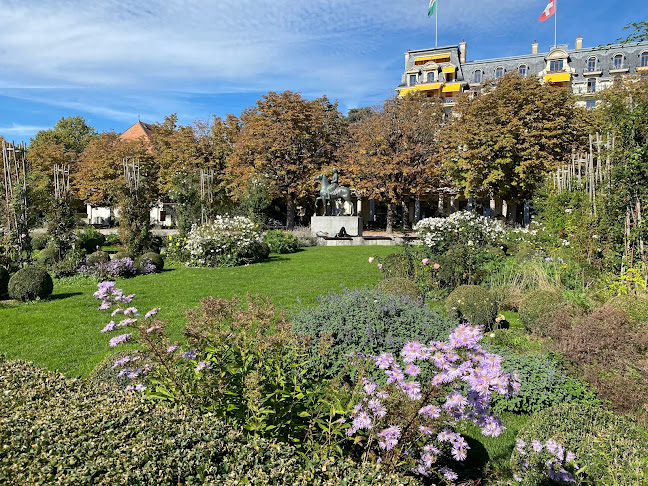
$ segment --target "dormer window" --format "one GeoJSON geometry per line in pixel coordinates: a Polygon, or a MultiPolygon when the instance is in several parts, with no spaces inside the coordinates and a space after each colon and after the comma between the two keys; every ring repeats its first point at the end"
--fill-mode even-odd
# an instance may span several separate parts
{"type": "Polygon", "coordinates": [[[474,73],[473,79],[475,83],[479,83],[483,82],[483,71],[479,70],[476,70],[474,73]]]}
{"type": "Polygon", "coordinates": [[[564,60],[562,59],[558,59],[554,60],[550,60],[550,72],[554,73],[563,71],[564,60]]]}
{"type": "Polygon", "coordinates": [[[523,64],[518,67],[518,72],[522,77],[526,77],[528,73],[528,66],[524,64],[523,64]]]}
{"type": "Polygon", "coordinates": [[[590,94],[595,93],[596,91],[596,80],[595,78],[591,78],[587,80],[587,93],[590,94]]]}
{"type": "Polygon", "coordinates": [[[427,73],[427,77],[426,81],[429,83],[431,83],[435,81],[435,73],[432,71],[428,72],[427,73]]]}
{"type": "Polygon", "coordinates": [[[645,51],[641,53],[640,60],[640,67],[648,67],[648,51],[645,51]]]}
{"type": "Polygon", "coordinates": [[[409,85],[412,86],[416,85],[417,81],[417,75],[415,74],[410,74],[409,77],[409,85]]]}
{"type": "Polygon", "coordinates": [[[613,69],[622,69],[623,67],[623,55],[621,54],[616,54],[613,59],[613,69]]]}
{"type": "Polygon", "coordinates": [[[495,71],[495,79],[498,79],[502,77],[504,73],[504,71],[503,67],[497,67],[495,71]]]}
{"type": "Polygon", "coordinates": [[[597,58],[592,56],[593,57],[588,58],[587,63],[587,72],[592,72],[596,71],[597,62],[597,58]]]}

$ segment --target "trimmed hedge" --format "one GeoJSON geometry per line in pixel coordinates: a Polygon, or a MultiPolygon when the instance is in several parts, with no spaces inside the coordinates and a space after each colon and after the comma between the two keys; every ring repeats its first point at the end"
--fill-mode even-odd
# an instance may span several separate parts
{"type": "Polygon", "coordinates": [[[311,458],[306,462],[291,445],[261,440],[247,441],[240,431],[226,427],[213,412],[178,406],[171,408],[162,403],[145,400],[138,394],[122,394],[109,387],[93,386],[81,379],[66,379],[63,375],[43,370],[23,361],[8,361],[0,358],[0,429],[0,483],[17,486],[64,485],[86,486],[105,485],[174,485],[305,484],[338,485],[342,479],[349,485],[367,485],[414,484],[413,480],[386,473],[379,465],[355,464],[348,459],[311,458]]]}
{"type": "Polygon", "coordinates": [[[446,301],[446,310],[449,316],[455,318],[468,321],[473,325],[478,325],[483,326],[487,330],[492,328],[495,322],[497,315],[498,308],[496,300],[493,294],[486,288],[474,285],[461,285],[451,292],[446,301]]]}
{"type": "Polygon", "coordinates": [[[406,278],[394,277],[392,278],[387,278],[382,280],[375,285],[374,289],[390,295],[407,297],[419,301],[423,299],[423,296],[421,291],[414,281],[406,278]]]}
{"type": "Polygon", "coordinates": [[[87,265],[93,265],[110,262],[110,255],[103,251],[96,251],[86,257],[86,261],[87,265]]]}
{"type": "MultiPolygon", "coordinates": [[[[550,438],[563,445],[567,451],[572,451],[576,457],[576,463],[585,468],[584,477],[579,477],[583,484],[606,485],[610,484],[625,485],[645,484],[648,465],[648,433],[627,419],[595,406],[575,404],[561,404],[535,414],[519,432],[517,437],[529,445],[534,439],[544,443],[550,438]]],[[[545,475],[530,471],[524,474],[522,484],[532,486],[548,484],[545,475]]],[[[520,459],[534,463],[528,455],[521,458],[515,450],[511,460],[514,469],[520,459]]],[[[544,465],[544,458],[539,454],[537,459],[540,470],[544,465]]]]}
{"type": "Polygon", "coordinates": [[[161,272],[164,267],[164,261],[163,257],[159,254],[154,252],[147,252],[142,255],[136,259],[135,263],[138,268],[146,261],[144,260],[149,260],[155,267],[155,272],[161,272]]]}
{"type": "Polygon", "coordinates": [[[29,301],[39,299],[46,299],[52,294],[53,288],[53,282],[51,277],[48,272],[43,269],[35,267],[25,267],[14,274],[10,279],[8,285],[9,296],[13,299],[23,301],[29,301]]]}

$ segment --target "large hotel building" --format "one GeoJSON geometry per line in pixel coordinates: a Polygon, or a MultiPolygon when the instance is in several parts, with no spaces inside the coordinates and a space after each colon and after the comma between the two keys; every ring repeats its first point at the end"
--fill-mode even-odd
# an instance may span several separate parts
{"type": "Polygon", "coordinates": [[[557,45],[547,52],[538,52],[538,43],[534,41],[530,54],[474,61],[467,61],[467,44],[464,40],[458,45],[409,51],[405,52],[405,69],[400,84],[396,89],[399,95],[420,91],[431,97],[440,97],[450,110],[458,93],[467,92],[478,93],[484,81],[495,80],[509,72],[516,72],[524,76],[537,76],[545,82],[571,88],[580,99],[579,103],[589,108],[595,107],[597,94],[625,75],[635,76],[642,80],[648,80],[648,42],[640,42],[583,48],[583,40],[579,35],[572,50],[566,45],[557,45]]]}

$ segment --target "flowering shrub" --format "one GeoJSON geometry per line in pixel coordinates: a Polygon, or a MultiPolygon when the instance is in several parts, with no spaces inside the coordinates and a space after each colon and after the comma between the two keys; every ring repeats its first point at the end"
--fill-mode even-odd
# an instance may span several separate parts
{"type": "Polygon", "coordinates": [[[185,249],[189,254],[189,264],[199,266],[233,266],[250,263],[261,260],[265,253],[262,243],[262,234],[258,226],[253,221],[246,217],[238,216],[231,217],[225,216],[217,216],[214,222],[198,226],[194,225],[188,235],[185,249]]]}
{"type": "Polygon", "coordinates": [[[565,450],[564,446],[553,439],[550,439],[543,443],[535,438],[529,445],[524,440],[517,438],[516,443],[515,452],[512,459],[516,461],[521,474],[514,474],[514,479],[519,482],[523,482],[524,478],[522,474],[526,473],[533,476],[541,478],[545,475],[554,481],[562,483],[575,484],[574,472],[578,470],[578,466],[575,462],[576,457],[573,452],[565,450]]]}
{"type": "Polygon", "coordinates": [[[437,253],[443,253],[453,246],[458,244],[477,247],[499,245],[504,234],[504,226],[494,219],[482,216],[470,211],[458,211],[445,218],[426,218],[419,221],[414,227],[425,245],[437,253]]]}
{"type": "Polygon", "coordinates": [[[156,272],[156,266],[149,261],[143,261],[138,267],[132,259],[126,256],[126,258],[114,259],[107,262],[99,261],[92,263],[88,261],[79,268],[79,272],[85,274],[92,275],[100,279],[115,278],[127,278],[139,275],[151,274],[156,272]]]}
{"type": "Polygon", "coordinates": [[[185,247],[187,240],[187,235],[183,233],[177,233],[173,235],[169,235],[164,255],[169,260],[177,262],[187,262],[189,259],[189,254],[185,247]]]}
{"type": "Polygon", "coordinates": [[[492,414],[490,407],[493,396],[510,394],[519,388],[519,383],[501,368],[502,358],[483,349],[478,343],[482,338],[481,328],[462,324],[451,333],[447,342],[433,341],[427,346],[415,341],[405,343],[400,354],[403,362],[391,353],[384,352],[374,358],[375,365],[384,372],[386,378],[384,386],[364,378],[364,398],[355,407],[351,415],[352,424],[347,430],[347,435],[357,437],[367,451],[371,450],[380,455],[382,461],[394,467],[403,465],[421,475],[428,476],[433,474],[453,482],[459,476],[448,467],[448,452],[454,461],[463,461],[467,456],[469,445],[461,435],[453,430],[453,425],[465,421],[478,425],[484,435],[496,437],[505,429],[499,418],[492,414]],[[422,380],[424,366],[436,370],[431,380],[422,380]]]}

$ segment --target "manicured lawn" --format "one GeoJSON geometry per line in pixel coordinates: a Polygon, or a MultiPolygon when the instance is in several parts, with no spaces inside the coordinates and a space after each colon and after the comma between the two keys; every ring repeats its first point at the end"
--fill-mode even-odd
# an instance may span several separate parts
{"type": "MultiPolygon", "coordinates": [[[[145,312],[154,307],[162,307],[159,317],[169,321],[169,330],[173,338],[180,338],[186,309],[196,306],[201,298],[212,295],[229,298],[233,295],[260,294],[267,296],[276,304],[289,308],[298,304],[313,305],[318,295],[341,291],[341,285],[352,288],[375,284],[380,278],[380,272],[375,264],[368,264],[368,256],[383,256],[400,250],[395,246],[358,246],[354,247],[312,247],[291,255],[274,255],[267,262],[241,267],[215,269],[171,266],[162,273],[117,281],[117,285],[127,293],[136,293],[133,305],[145,312]]],[[[98,303],[92,296],[97,284],[87,280],[65,283],[57,282],[51,300],[26,304],[0,303],[0,352],[13,359],[26,359],[53,370],[57,369],[71,376],[86,376],[101,359],[112,350],[107,345],[109,337],[99,332],[110,319],[110,313],[97,311],[98,303]]]]}

